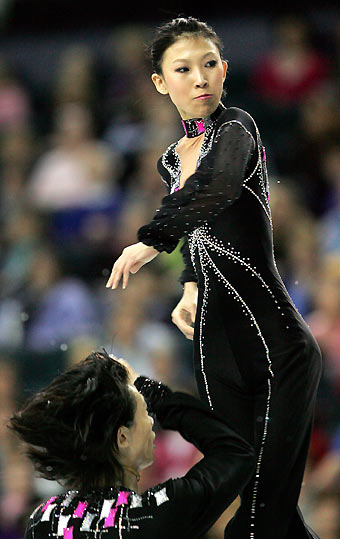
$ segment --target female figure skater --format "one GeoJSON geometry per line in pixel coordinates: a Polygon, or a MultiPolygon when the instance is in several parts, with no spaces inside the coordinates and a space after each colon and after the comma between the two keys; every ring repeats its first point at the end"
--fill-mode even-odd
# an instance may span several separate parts
{"type": "Polygon", "coordinates": [[[151,222],[138,231],[139,242],[125,249],[114,265],[107,285],[116,288],[121,278],[125,288],[129,276],[162,251],[171,252],[181,238],[185,238],[182,250],[185,267],[180,279],[184,285],[183,297],[172,314],[173,321],[187,337],[194,339],[194,365],[200,396],[212,409],[221,413],[242,436],[255,445],[257,460],[255,473],[241,494],[241,505],[224,532],[227,539],[291,539],[317,537],[306,525],[297,506],[311,435],[314,406],[321,368],[321,358],[319,348],[308,327],[297,311],[283,284],[275,264],[265,151],[255,121],[246,111],[232,107],[226,108],[220,103],[227,66],[221,55],[221,43],[213,30],[204,23],[192,18],[178,18],[160,27],[151,48],[154,71],[152,79],[159,92],[170,96],[182,119],[185,136],[168,148],[158,162],[158,169],[169,190],[151,222]]]}
{"type": "Polygon", "coordinates": [[[161,536],[167,539],[179,538],[194,539],[202,536],[237,495],[238,490],[247,483],[254,470],[254,452],[250,445],[210,411],[207,405],[184,393],[174,393],[162,384],[136,375],[135,371],[125,362],[97,352],[53,380],[49,386],[29,400],[22,410],[11,419],[11,427],[29,445],[28,453],[39,472],[46,478],[60,481],[70,489],[66,494],[54,496],[36,508],[29,521],[25,539],[46,539],[50,537],[63,537],[67,539],[122,538],[155,539],[161,536]],[[177,429],[203,452],[204,456],[183,478],[171,479],[148,490],[142,494],[138,493],[139,471],[152,463],[154,450],[153,420],[147,412],[154,413],[164,428],[177,429]]]}

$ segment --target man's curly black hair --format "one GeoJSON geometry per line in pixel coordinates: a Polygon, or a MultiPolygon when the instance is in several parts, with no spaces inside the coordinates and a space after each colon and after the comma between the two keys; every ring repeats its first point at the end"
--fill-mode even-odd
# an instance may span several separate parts
{"type": "Polygon", "coordinates": [[[80,490],[110,486],[123,479],[123,469],[116,457],[118,451],[117,444],[117,435],[119,427],[123,425],[129,427],[133,424],[136,408],[136,401],[128,387],[129,379],[127,368],[104,352],[92,352],[87,358],[59,375],[43,390],[31,397],[24,405],[22,409],[12,416],[8,425],[27,445],[27,454],[42,477],[60,482],[63,486],[80,490]]]}

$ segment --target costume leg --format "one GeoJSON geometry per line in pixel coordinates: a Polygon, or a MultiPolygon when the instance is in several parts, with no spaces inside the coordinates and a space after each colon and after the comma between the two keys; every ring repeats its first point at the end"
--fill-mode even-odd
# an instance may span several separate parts
{"type": "MultiPolygon", "coordinates": [[[[225,537],[229,539],[296,539],[313,537],[312,533],[304,523],[297,506],[312,430],[315,398],[321,370],[320,354],[312,344],[303,344],[288,353],[272,358],[274,377],[256,381],[255,386],[245,379],[244,358],[240,369],[232,350],[219,316],[212,317],[211,312],[203,312],[204,332],[200,331],[200,310],[195,330],[194,349],[196,379],[201,399],[207,401],[214,411],[222,415],[232,428],[241,434],[246,440],[255,445],[258,462],[256,474],[241,494],[241,506],[226,528],[225,537]]],[[[249,365],[249,372],[253,375],[267,372],[262,363],[258,365],[249,365]]]]}
{"type": "Polygon", "coordinates": [[[240,508],[225,530],[225,539],[298,539],[317,538],[316,534],[305,524],[297,505],[308,452],[313,424],[314,405],[320,373],[320,355],[313,350],[309,355],[290,355],[273,362],[275,376],[272,382],[272,389],[269,407],[269,416],[266,439],[263,445],[263,428],[268,402],[266,395],[255,395],[254,420],[256,431],[256,449],[258,456],[263,448],[259,470],[242,493],[240,508]]]}

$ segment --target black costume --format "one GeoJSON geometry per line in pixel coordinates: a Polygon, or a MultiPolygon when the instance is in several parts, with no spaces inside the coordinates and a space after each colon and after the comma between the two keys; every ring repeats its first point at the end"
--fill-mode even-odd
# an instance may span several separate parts
{"type": "Polygon", "coordinates": [[[170,192],[163,200],[152,221],[138,230],[138,240],[161,251],[171,252],[181,238],[185,237],[182,250],[185,266],[180,282],[196,281],[198,286],[198,303],[194,334],[194,364],[200,396],[215,410],[222,414],[232,426],[256,448],[257,462],[255,474],[241,494],[241,506],[226,529],[225,537],[229,539],[288,539],[317,537],[304,522],[297,506],[311,435],[315,399],[321,370],[321,357],[319,348],[308,327],[296,309],[279,275],[274,259],[266,157],[257,126],[249,114],[238,108],[224,108],[221,104],[212,116],[203,120],[184,121],[187,136],[200,135],[205,130],[197,169],[180,190],[181,162],[174,142],[158,161],[158,169],[170,192]]]}
{"type": "Polygon", "coordinates": [[[62,537],[66,539],[93,539],[101,537],[124,539],[155,539],[161,537],[165,539],[181,538],[186,539],[194,539],[202,536],[211,526],[225,509],[236,497],[240,488],[246,484],[254,469],[254,452],[250,445],[211,412],[208,406],[189,395],[182,393],[172,393],[166,386],[143,377],[139,377],[134,384],[144,396],[148,405],[149,413],[154,413],[162,427],[177,430],[204,454],[204,458],[199,462],[182,478],[169,480],[148,490],[141,495],[124,487],[115,487],[84,492],[72,490],[63,495],[54,497],[37,507],[30,519],[25,539],[42,539],[62,537]]]}

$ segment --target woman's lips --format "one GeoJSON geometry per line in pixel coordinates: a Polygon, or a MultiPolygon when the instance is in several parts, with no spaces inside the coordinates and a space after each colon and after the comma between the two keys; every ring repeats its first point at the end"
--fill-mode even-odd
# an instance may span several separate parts
{"type": "Polygon", "coordinates": [[[212,97],[212,94],[203,94],[201,95],[196,97],[195,99],[202,100],[208,99],[212,97]]]}

